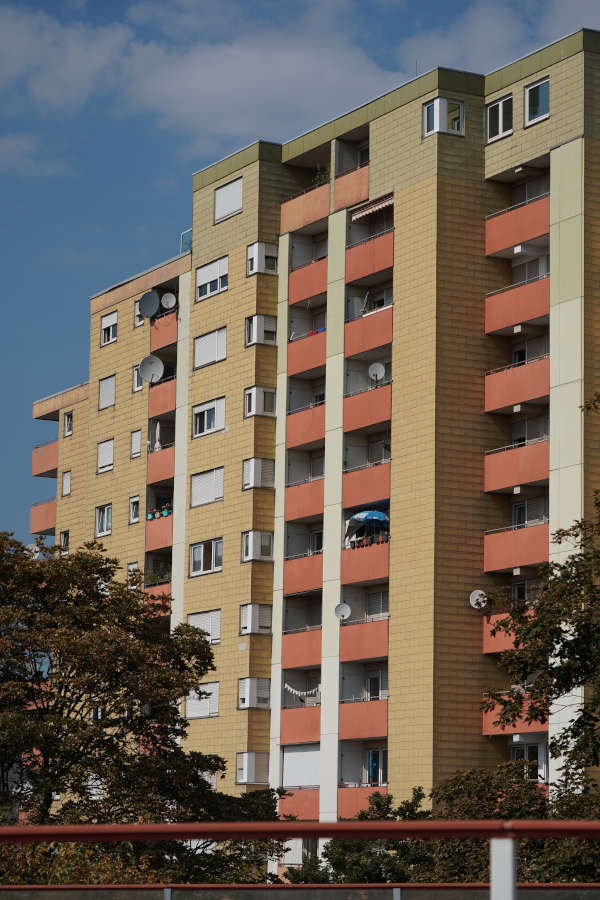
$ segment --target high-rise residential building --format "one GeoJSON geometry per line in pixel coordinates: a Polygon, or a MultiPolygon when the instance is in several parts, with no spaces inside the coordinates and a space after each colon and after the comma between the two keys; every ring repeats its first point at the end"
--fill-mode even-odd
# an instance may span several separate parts
{"type": "Polygon", "coordinates": [[[534,592],[538,564],[569,552],[551,543],[551,533],[591,513],[600,464],[598,417],[582,417],[580,405],[597,387],[600,299],[597,295],[597,234],[600,214],[600,32],[582,30],[486,76],[440,68],[285,144],[258,142],[194,174],[192,250],[91,297],[90,382],[35,403],[34,417],[59,420],[58,440],[33,451],[33,474],[58,477],[56,498],[31,509],[31,532],[52,535],[65,552],[96,535],[126,568],[143,567],[147,590],[172,592],[171,623],[189,622],[208,631],[217,663],[204,699],[186,697],[191,747],[221,754],[228,762],[227,791],[268,784],[289,789],[280,811],[325,821],[355,815],[375,789],[405,797],[417,783],[427,788],[460,769],[523,758],[536,781],[552,776],[546,740],[565,714],[553,709],[548,727],[520,724],[502,733],[480,709],[482,692],[507,683],[497,655],[506,642],[490,633],[498,609],[476,601],[491,592],[534,592]]]}

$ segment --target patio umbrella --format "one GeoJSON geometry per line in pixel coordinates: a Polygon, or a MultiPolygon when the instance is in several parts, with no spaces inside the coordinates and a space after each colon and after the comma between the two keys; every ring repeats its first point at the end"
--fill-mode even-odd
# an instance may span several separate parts
{"type": "Polygon", "coordinates": [[[155,438],[154,451],[158,451],[162,449],[160,441],[160,422],[161,421],[157,420],[155,426],[155,438]]]}
{"type": "Polygon", "coordinates": [[[347,527],[346,536],[350,537],[363,527],[368,526],[382,530],[388,528],[389,524],[389,516],[384,512],[377,510],[363,510],[353,515],[350,519],[347,527]]]}

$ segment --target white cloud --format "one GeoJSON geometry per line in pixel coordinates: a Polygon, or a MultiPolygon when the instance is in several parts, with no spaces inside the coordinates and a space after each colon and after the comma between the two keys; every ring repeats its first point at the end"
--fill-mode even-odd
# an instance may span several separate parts
{"type": "Polygon", "coordinates": [[[39,135],[31,133],[17,133],[0,136],[0,174],[32,177],[43,177],[63,173],[68,169],[65,161],[50,159],[39,135]]]}

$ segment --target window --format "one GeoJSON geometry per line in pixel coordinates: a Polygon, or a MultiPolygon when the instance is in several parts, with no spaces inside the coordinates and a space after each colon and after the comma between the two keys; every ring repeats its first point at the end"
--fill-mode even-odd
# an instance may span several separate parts
{"type": "Polygon", "coordinates": [[[549,116],[549,78],[545,78],[525,88],[525,127],[545,119],[549,116]]]}
{"type": "Polygon", "coordinates": [[[256,415],[264,415],[275,416],[275,398],[276,392],[274,388],[259,387],[255,386],[245,390],[244,413],[245,417],[256,415]]]}
{"type": "Polygon", "coordinates": [[[218,609],[200,613],[188,614],[188,625],[206,632],[208,643],[213,644],[220,643],[221,629],[221,610],[218,609]]]}
{"type": "Polygon", "coordinates": [[[261,751],[263,752],[249,752],[237,753],[236,762],[236,782],[239,784],[268,784],[269,752],[261,751]]]}
{"type": "Polygon", "coordinates": [[[64,413],[63,426],[63,435],[64,437],[72,435],[73,431],[73,412],[69,411],[64,413]]]}
{"type": "Polygon", "coordinates": [[[117,311],[116,311],[101,317],[101,332],[100,345],[104,346],[117,340],[117,311]]]}
{"type": "Polygon", "coordinates": [[[377,748],[367,750],[366,771],[366,780],[369,785],[380,785],[387,784],[388,775],[387,770],[387,748],[377,748]]]}
{"type": "Polygon", "coordinates": [[[88,777],[87,787],[88,791],[88,797],[90,801],[98,801],[104,798],[104,780],[97,775],[91,774],[88,777]]]}
{"type": "Polygon", "coordinates": [[[242,533],[242,561],[261,560],[272,560],[273,556],[273,533],[253,530],[242,533]]]}
{"type": "Polygon", "coordinates": [[[71,493],[71,470],[62,472],[62,496],[69,496],[71,493]]]}
{"type": "Polygon", "coordinates": [[[220,467],[197,474],[191,476],[191,507],[195,507],[223,499],[224,485],[224,468],[220,467]]]}
{"type": "Polygon", "coordinates": [[[194,340],[194,367],[195,369],[226,359],[226,326],[199,337],[194,340]]]}
{"type": "Polygon", "coordinates": [[[225,256],[211,263],[197,269],[196,276],[196,302],[227,289],[228,285],[228,256],[225,256]]]}
{"type": "Polygon", "coordinates": [[[144,317],[140,311],[140,300],[136,300],[134,306],[134,327],[138,327],[144,324],[144,317]]]}
{"type": "Polygon", "coordinates": [[[108,471],[113,469],[114,457],[114,439],[109,439],[97,444],[97,472],[100,473],[108,471]]]}
{"type": "Polygon", "coordinates": [[[218,715],[219,700],[219,682],[214,683],[205,683],[200,685],[200,694],[206,696],[200,696],[195,691],[191,691],[188,695],[186,701],[186,718],[197,718],[212,717],[218,715]]]}
{"type": "Polygon", "coordinates": [[[511,761],[523,761],[527,777],[531,780],[537,782],[539,781],[544,782],[547,778],[546,755],[546,743],[527,743],[519,741],[511,744],[510,749],[511,761]]]}
{"type": "Polygon", "coordinates": [[[95,533],[96,537],[104,536],[111,534],[112,526],[112,504],[107,504],[96,507],[96,526],[95,533]]]}
{"type": "Polygon", "coordinates": [[[139,523],[140,513],[140,499],[138,494],[129,498],[129,524],[139,523]]]}
{"type": "Polygon", "coordinates": [[[208,434],[216,431],[221,430],[225,427],[225,398],[223,397],[193,407],[192,414],[192,437],[194,438],[208,434]]]}
{"type": "Polygon", "coordinates": [[[271,459],[252,458],[243,461],[243,477],[242,490],[258,487],[269,488],[274,488],[275,460],[271,459]]]}
{"type": "Polygon", "coordinates": [[[139,566],[137,561],[133,562],[129,562],[127,565],[128,577],[128,582],[132,582],[136,578],[136,574],[139,570],[139,566]]]}
{"type": "Polygon", "coordinates": [[[242,195],[243,179],[240,177],[221,187],[215,189],[214,194],[214,223],[216,224],[225,219],[242,211],[242,195]]]}
{"type": "Polygon", "coordinates": [[[194,576],[222,570],[222,538],[219,538],[197,543],[190,545],[190,576],[194,576]]]}
{"type": "Polygon", "coordinates": [[[257,242],[248,246],[247,253],[247,275],[249,276],[259,272],[276,274],[277,270],[278,248],[277,244],[270,244],[262,242],[257,242]]]}
{"type": "Polygon", "coordinates": [[[299,744],[282,747],[283,765],[283,775],[282,782],[284,787],[301,787],[316,786],[319,780],[320,762],[320,745],[316,744],[299,744]]]}
{"type": "Polygon", "coordinates": [[[99,402],[98,406],[99,410],[115,405],[115,375],[110,376],[99,380],[99,402]]]}
{"type": "Polygon", "coordinates": [[[135,392],[142,390],[143,386],[143,381],[140,373],[140,369],[139,365],[133,366],[133,376],[132,391],[135,392]]]}
{"type": "Polygon", "coordinates": [[[131,458],[139,457],[141,454],[141,430],[138,429],[131,432],[131,458]]]}
{"type": "Polygon", "coordinates": [[[439,97],[423,105],[423,135],[427,136],[436,132],[464,134],[464,105],[462,101],[439,97]]]}
{"type": "Polygon", "coordinates": [[[62,553],[66,554],[69,550],[69,543],[70,535],[69,530],[65,530],[60,532],[60,549],[62,553]]]}
{"type": "Polygon", "coordinates": [[[512,133],[513,125],[513,100],[511,95],[495,102],[489,105],[486,110],[487,138],[488,142],[512,133]]]}
{"type": "Polygon", "coordinates": [[[240,634],[255,633],[271,633],[272,623],[272,606],[267,604],[245,604],[240,607],[240,634]]]}
{"type": "Polygon", "coordinates": [[[261,678],[250,677],[238,679],[238,708],[242,709],[249,708],[259,708],[268,709],[270,706],[270,678],[261,678]]]}
{"type": "Polygon", "coordinates": [[[389,614],[389,592],[386,590],[369,592],[367,595],[366,614],[369,619],[386,618],[389,614]]]}
{"type": "Polygon", "coordinates": [[[277,318],[275,316],[261,315],[255,315],[250,317],[246,318],[246,347],[258,343],[276,345],[277,318]]]}

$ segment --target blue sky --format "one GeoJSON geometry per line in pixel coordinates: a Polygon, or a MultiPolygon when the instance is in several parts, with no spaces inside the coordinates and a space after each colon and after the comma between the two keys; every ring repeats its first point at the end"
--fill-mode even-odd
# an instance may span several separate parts
{"type": "Polygon", "coordinates": [[[287,140],[439,64],[485,73],[582,26],[600,28],[599,0],[472,0],[421,0],[286,0],[51,0],[0,4],[0,236],[3,253],[1,355],[4,372],[5,423],[0,448],[3,478],[0,525],[27,542],[29,504],[55,493],[55,481],[30,478],[31,446],[56,436],[56,424],[30,420],[33,400],[88,379],[89,295],[177,253],[179,232],[191,225],[191,173],[255,139],[287,140]]]}

